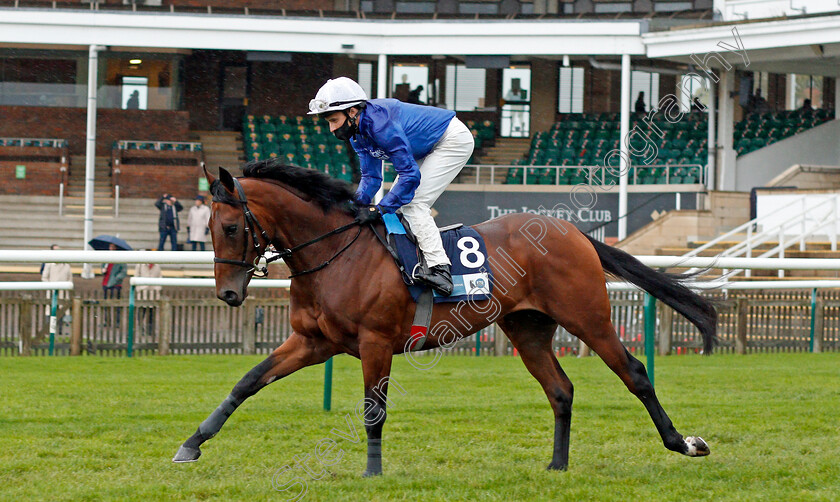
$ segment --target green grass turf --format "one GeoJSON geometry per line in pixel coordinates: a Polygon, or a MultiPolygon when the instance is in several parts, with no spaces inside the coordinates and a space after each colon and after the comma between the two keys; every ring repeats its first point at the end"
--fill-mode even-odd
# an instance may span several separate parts
{"type": "MultiPolygon", "coordinates": [[[[598,358],[560,360],[576,387],[569,472],[546,472],[552,449],[553,419],[546,398],[518,358],[445,357],[427,372],[413,368],[400,356],[395,358],[393,376],[407,392],[395,398],[384,432],[384,477],[361,479],[365,456],[363,427],[352,418],[361,441],[336,440],[344,455],[321,480],[308,480],[305,500],[575,500],[766,500],[837,500],[840,495],[840,379],[840,354],[777,354],[664,357],[656,360],[658,395],[680,433],[705,437],[713,454],[705,458],[688,458],[664,449],[644,408],[598,358]]],[[[362,396],[360,362],[345,355],[336,359],[333,412],[322,412],[323,366],[306,369],[268,387],[240,407],[217,437],[205,444],[199,463],[174,464],[169,461],[179,446],[228,393],[241,376],[262,358],[247,356],[115,358],[0,358],[0,500],[285,500],[292,495],[272,490],[273,473],[302,454],[313,453],[319,440],[330,437],[331,428],[348,428],[344,420],[362,396]]],[[[293,476],[286,472],[280,484],[293,476]]]]}

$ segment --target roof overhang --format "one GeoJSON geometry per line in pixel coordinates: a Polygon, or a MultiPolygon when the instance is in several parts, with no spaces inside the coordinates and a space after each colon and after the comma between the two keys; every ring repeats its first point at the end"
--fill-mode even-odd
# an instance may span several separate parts
{"type": "Polygon", "coordinates": [[[0,43],[31,44],[103,45],[158,48],[281,51],[287,52],[410,55],[642,55],[646,52],[640,35],[646,28],[646,21],[482,21],[440,21],[348,20],[337,19],[129,12],[65,11],[58,9],[19,9],[0,9],[0,43]]]}
{"type": "MultiPolygon", "coordinates": [[[[708,52],[717,52],[734,68],[781,73],[794,73],[833,76],[840,76],[840,16],[835,15],[759,22],[747,22],[725,23],[701,28],[683,29],[643,34],[642,38],[646,46],[648,57],[690,63],[692,53],[702,60],[708,52]],[[739,44],[746,53],[746,59],[733,50],[739,44]]],[[[709,66],[722,70],[722,64],[714,58],[708,58],[709,66]]]]}

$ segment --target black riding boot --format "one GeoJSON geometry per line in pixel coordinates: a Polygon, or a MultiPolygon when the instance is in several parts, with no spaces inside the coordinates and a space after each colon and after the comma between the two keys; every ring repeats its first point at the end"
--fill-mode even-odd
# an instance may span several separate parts
{"type": "Polygon", "coordinates": [[[423,269],[417,272],[415,278],[430,286],[436,291],[443,296],[451,296],[453,289],[453,284],[449,265],[436,265],[427,270],[423,269]]]}

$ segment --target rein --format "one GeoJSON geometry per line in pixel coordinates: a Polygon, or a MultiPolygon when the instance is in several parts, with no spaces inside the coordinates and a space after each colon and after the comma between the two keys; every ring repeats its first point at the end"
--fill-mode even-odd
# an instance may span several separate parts
{"type": "MultiPolygon", "coordinates": [[[[295,273],[289,276],[290,279],[296,277],[319,271],[327,266],[336,258],[353,244],[361,236],[362,226],[358,221],[354,221],[304,243],[293,247],[280,250],[274,256],[266,257],[265,255],[273,246],[272,241],[249,208],[244,191],[238,179],[233,178],[238,198],[238,203],[242,204],[244,214],[246,239],[249,234],[258,253],[252,264],[246,261],[247,251],[247,241],[243,253],[242,260],[233,260],[224,258],[214,257],[214,263],[228,264],[248,268],[248,272],[252,273],[254,277],[267,277],[268,273],[267,265],[278,260],[285,260],[291,257],[294,253],[329,237],[346,231],[355,226],[359,226],[359,230],[350,242],[343,247],[330,258],[319,265],[310,269],[295,273]],[[260,250],[261,246],[257,234],[257,228],[267,244],[264,250],[260,250]],[[259,263],[261,259],[265,259],[265,266],[260,267],[259,263]]],[[[215,198],[214,201],[221,202],[215,198]]]]}

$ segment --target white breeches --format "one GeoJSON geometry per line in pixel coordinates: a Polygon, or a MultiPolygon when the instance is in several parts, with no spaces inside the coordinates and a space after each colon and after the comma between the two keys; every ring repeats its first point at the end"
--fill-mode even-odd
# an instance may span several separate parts
{"type": "Polygon", "coordinates": [[[412,201],[401,208],[403,214],[416,238],[429,267],[437,265],[451,265],[444,251],[438,228],[431,214],[431,207],[468,161],[474,149],[474,140],[471,132],[457,117],[453,117],[443,136],[428,155],[418,162],[421,178],[412,201]]]}

